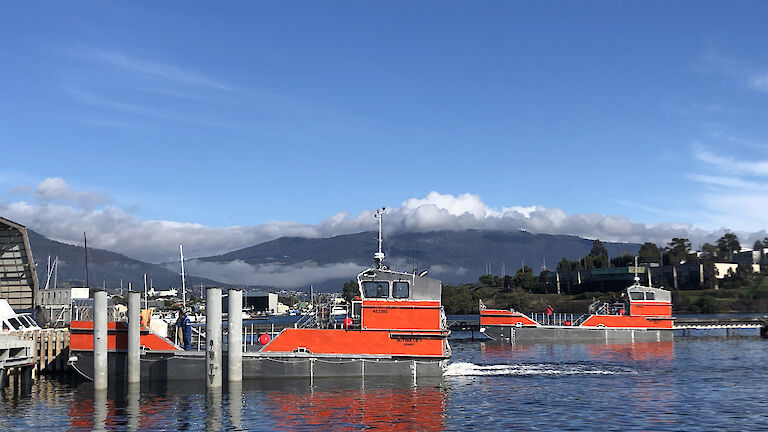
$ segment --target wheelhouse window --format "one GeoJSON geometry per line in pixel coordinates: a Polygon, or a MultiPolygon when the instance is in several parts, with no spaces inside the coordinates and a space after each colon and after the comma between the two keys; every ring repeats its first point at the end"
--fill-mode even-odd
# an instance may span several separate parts
{"type": "Polygon", "coordinates": [[[389,286],[388,282],[384,281],[367,281],[363,283],[364,294],[368,298],[387,298],[389,295],[389,286]]]}
{"type": "Polygon", "coordinates": [[[646,292],[646,300],[655,300],[655,296],[654,292],[646,292]]]}
{"type": "Polygon", "coordinates": [[[644,296],[643,292],[630,292],[630,299],[633,300],[644,300],[644,296]]]}
{"type": "Polygon", "coordinates": [[[409,283],[404,281],[400,281],[396,282],[393,282],[393,297],[401,299],[404,298],[408,298],[410,293],[409,292],[409,283]]]}

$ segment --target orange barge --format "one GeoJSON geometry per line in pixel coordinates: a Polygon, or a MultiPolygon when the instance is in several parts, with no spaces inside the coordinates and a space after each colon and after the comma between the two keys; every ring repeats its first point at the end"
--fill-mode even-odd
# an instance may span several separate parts
{"type": "Polygon", "coordinates": [[[637,281],[627,289],[620,300],[609,302],[595,301],[589,308],[589,313],[572,320],[565,314],[554,314],[552,310],[544,314],[531,316],[512,310],[487,309],[480,301],[480,331],[492,339],[501,341],[540,340],[592,341],[611,340],[640,341],[653,341],[668,340],[672,338],[673,323],[671,293],[664,289],[642,286],[637,281]]]}

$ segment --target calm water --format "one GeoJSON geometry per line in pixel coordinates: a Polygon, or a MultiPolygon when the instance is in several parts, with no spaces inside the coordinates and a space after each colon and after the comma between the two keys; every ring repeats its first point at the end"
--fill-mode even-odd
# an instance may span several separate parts
{"type": "Polygon", "coordinates": [[[445,378],[433,380],[381,380],[377,379],[271,380],[244,383],[242,388],[229,389],[221,393],[206,393],[202,380],[197,384],[109,389],[109,393],[94,393],[90,383],[77,384],[55,379],[43,379],[35,384],[30,395],[20,397],[7,388],[0,409],[0,430],[75,430],[352,430],[369,429],[426,431],[435,430],[628,430],[768,430],[768,341],[755,336],[725,337],[678,337],[672,342],[621,344],[542,344],[514,346],[453,339],[454,357],[445,378]]]}

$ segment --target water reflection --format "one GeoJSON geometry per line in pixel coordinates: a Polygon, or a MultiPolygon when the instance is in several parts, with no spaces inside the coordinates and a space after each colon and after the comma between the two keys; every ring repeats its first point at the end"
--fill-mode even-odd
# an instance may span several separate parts
{"type": "Polygon", "coordinates": [[[444,429],[446,394],[440,378],[427,380],[419,379],[416,387],[411,378],[393,379],[352,378],[348,379],[317,379],[313,381],[300,379],[278,380],[271,379],[228,384],[217,390],[206,389],[203,383],[189,383],[185,382],[118,386],[107,391],[94,391],[91,383],[85,383],[76,388],[67,412],[70,430],[103,430],[110,429],[139,430],[246,430],[254,428],[293,430],[382,428],[389,430],[418,430],[431,431],[444,429]],[[246,401],[259,408],[248,414],[246,401]]]}
{"type": "Polygon", "coordinates": [[[205,402],[205,428],[207,432],[220,431],[222,427],[222,388],[215,388],[213,389],[206,389],[205,402]]]}
{"type": "Polygon", "coordinates": [[[140,405],[140,383],[132,383],[127,385],[126,400],[126,423],[128,431],[135,431],[139,430],[140,418],[141,418],[140,405]]]}
{"type": "Polygon", "coordinates": [[[93,399],[93,424],[92,431],[106,431],[107,421],[108,402],[107,395],[107,389],[101,390],[94,390],[93,399]]]}
{"type": "Polygon", "coordinates": [[[242,382],[233,382],[228,384],[228,413],[232,427],[235,431],[240,431],[244,430],[242,419],[243,401],[243,393],[242,382]]]}
{"type": "Polygon", "coordinates": [[[452,363],[469,364],[490,373],[457,375],[431,381],[359,379],[245,381],[240,388],[225,385],[222,395],[208,395],[203,381],[144,384],[140,387],[111,386],[105,397],[94,392],[91,384],[43,377],[35,382],[31,396],[23,396],[7,387],[0,405],[0,430],[88,431],[93,430],[313,430],[338,429],[433,430],[582,430],[586,429],[677,430],[768,430],[764,401],[768,398],[768,391],[763,384],[768,355],[764,339],[727,338],[703,340],[689,338],[656,343],[496,345],[456,341],[452,363]],[[507,372],[494,369],[505,365],[507,372]]]}
{"type": "Polygon", "coordinates": [[[440,379],[428,381],[421,379],[418,386],[413,386],[411,379],[397,380],[371,380],[349,379],[351,380],[315,381],[313,385],[302,388],[296,387],[290,388],[274,389],[268,393],[267,414],[274,421],[277,428],[283,430],[311,430],[335,428],[343,430],[365,428],[383,428],[396,431],[409,430],[436,431],[444,429],[446,394],[440,379]]]}
{"type": "Polygon", "coordinates": [[[496,342],[481,342],[480,350],[485,361],[508,361],[512,359],[518,361],[524,360],[539,361],[549,358],[598,361],[662,361],[671,362],[674,358],[674,340],[655,342],[626,342],[604,343],[566,342],[528,342],[511,344],[496,342]]]}

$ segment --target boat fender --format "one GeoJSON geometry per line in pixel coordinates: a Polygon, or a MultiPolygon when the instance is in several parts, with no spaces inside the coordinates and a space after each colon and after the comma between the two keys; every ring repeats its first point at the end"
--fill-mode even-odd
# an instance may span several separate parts
{"type": "Polygon", "coordinates": [[[571,322],[567,320],[565,322],[564,320],[564,325],[567,326],[571,326],[571,322]]]}
{"type": "Polygon", "coordinates": [[[349,329],[353,323],[353,321],[350,317],[346,317],[343,322],[344,327],[345,329],[349,329]]]}
{"type": "Polygon", "coordinates": [[[258,340],[261,345],[265,345],[269,343],[271,339],[269,335],[265,333],[266,334],[261,334],[258,339],[258,340]]]}

